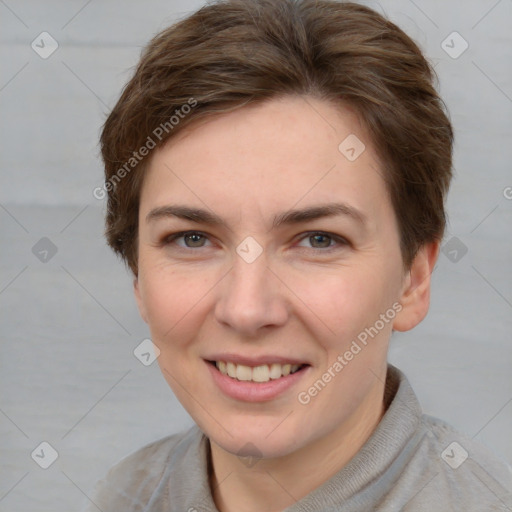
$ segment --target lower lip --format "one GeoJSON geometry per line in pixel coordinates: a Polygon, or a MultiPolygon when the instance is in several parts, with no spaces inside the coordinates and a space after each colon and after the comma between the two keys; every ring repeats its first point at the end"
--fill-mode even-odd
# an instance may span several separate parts
{"type": "Polygon", "coordinates": [[[215,365],[205,361],[206,364],[215,382],[222,392],[232,398],[248,402],[259,402],[272,400],[292,387],[308,372],[310,366],[306,366],[294,373],[277,379],[261,383],[250,381],[239,381],[221,373],[215,365]]]}

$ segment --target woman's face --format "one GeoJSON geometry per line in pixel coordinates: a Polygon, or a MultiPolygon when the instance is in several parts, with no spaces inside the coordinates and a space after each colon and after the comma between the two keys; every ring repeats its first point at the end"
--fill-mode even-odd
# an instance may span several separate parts
{"type": "Polygon", "coordinates": [[[184,407],[208,437],[231,454],[255,451],[266,458],[289,454],[336,431],[361,416],[362,407],[382,398],[376,391],[384,386],[388,341],[395,321],[406,313],[399,303],[407,280],[403,271],[396,220],[373,146],[352,111],[309,97],[288,97],[224,114],[184,132],[153,153],[141,194],[139,225],[139,273],[134,287],[141,314],[150,327],[152,339],[161,352],[158,361],[164,376],[184,407]],[[280,376],[298,367],[302,368],[292,375],[280,376]],[[228,370],[234,377],[221,373],[228,370]]]}

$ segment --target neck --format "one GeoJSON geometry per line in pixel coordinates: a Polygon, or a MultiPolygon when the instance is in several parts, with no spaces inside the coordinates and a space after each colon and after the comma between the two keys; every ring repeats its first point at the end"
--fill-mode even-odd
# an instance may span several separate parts
{"type": "Polygon", "coordinates": [[[349,419],[327,435],[283,457],[260,459],[249,468],[241,464],[239,457],[224,450],[210,439],[212,472],[210,476],[210,486],[215,504],[219,512],[278,512],[290,506],[320,486],[346,465],[362,447],[379,423],[385,411],[383,398],[384,394],[384,383],[380,383],[372,391],[349,419]]]}

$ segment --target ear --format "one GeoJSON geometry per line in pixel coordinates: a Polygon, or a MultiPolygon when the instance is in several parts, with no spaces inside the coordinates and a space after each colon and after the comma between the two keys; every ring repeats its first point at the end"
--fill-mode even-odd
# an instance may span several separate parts
{"type": "Polygon", "coordinates": [[[136,299],[139,312],[144,322],[148,323],[146,311],[143,298],[142,298],[140,290],[139,285],[138,277],[135,277],[133,283],[134,290],[134,294],[136,299]]]}
{"type": "Polygon", "coordinates": [[[427,315],[430,303],[430,295],[431,275],[439,254],[440,245],[439,241],[424,244],[419,250],[404,280],[400,302],[402,309],[396,316],[393,323],[393,329],[399,331],[407,331],[413,328],[421,322],[427,315]]]}

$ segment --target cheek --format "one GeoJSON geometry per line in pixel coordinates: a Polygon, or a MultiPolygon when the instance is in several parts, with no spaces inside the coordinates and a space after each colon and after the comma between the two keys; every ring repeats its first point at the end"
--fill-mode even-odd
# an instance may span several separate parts
{"type": "Polygon", "coordinates": [[[349,340],[353,338],[366,327],[373,324],[391,305],[393,298],[387,284],[381,277],[383,273],[370,266],[365,266],[341,268],[327,273],[321,273],[295,282],[294,286],[299,297],[303,297],[310,311],[309,316],[317,318],[316,322],[328,336],[318,336],[328,345],[339,345],[340,340],[349,340]]]}
{"type": "Polygon", "coordinates": [[[143,298],[149,326],[156,342],[164,343],[178,330],[187,316],[193,314],[194,306],[198,304],[204,294],[204,287],[199,286],[195,280],[166,269],[159,269],[153,268],[142,275],[142,283],[143,298]]]}

